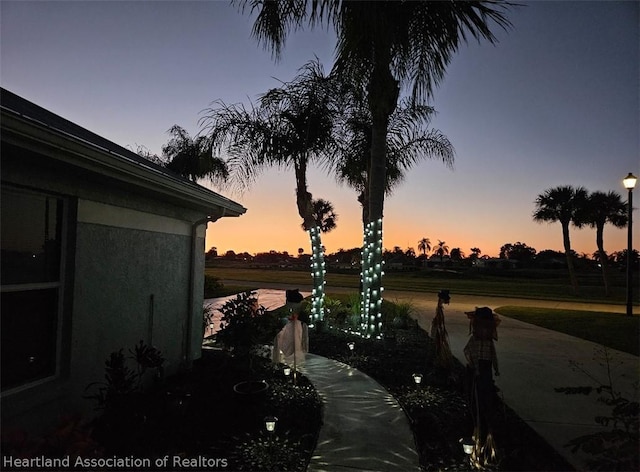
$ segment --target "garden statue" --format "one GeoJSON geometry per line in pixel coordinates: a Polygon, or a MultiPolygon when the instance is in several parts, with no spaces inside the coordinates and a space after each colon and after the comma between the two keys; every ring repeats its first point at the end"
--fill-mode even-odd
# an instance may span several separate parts
{"type": "Polygon", "coordinates": [[[494,341],[498,341],[497,328],[501,321],[499,317],[488,307],[477,307],[474,311],[465,313],[470,320],[470,338],[464,349],[464,354],[468,364],[467,369],[470,380],[470,403],[474,420],[474,448],[471,458],[472,463],[477,469],[496,462],[496,448],[492,433],[492,423],[495,407],[496,389],[494,382],[492,371],[498,376],[499,370],[497,356],[494,341]]]}
{"type": "Polygon", "coordinates": [[[445,369],[450,370],[452,365],[452,355],[449,344],[448,335],[445,325],[444,310],[443,304],[450,304],[450,295],[449,290],[441,290],[438,294],[438,302],[436,310],[436,314],[431,325],[431,337],[434,341],[436,350],[435,362],[438,367],[445,369]]]}
{"type": "Polygon", "coordinates": [[[301,322],[298,318],[298,313],[294,312],[287,323],[276,336],[274,341],[273,356],[273,362],[278,363],[285,363],[293,368],[294,380],[298,366],[303,366],[305,362],[308,349],[308,327],[306,323],[301,322]]]}

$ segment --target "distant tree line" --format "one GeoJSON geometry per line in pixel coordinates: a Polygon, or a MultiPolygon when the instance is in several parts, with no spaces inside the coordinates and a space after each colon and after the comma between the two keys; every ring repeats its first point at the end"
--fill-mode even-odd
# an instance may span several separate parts
{"type": "MultiPolygon", "coordinates": [[[[403,249],[396,245],[392,250],[386,249],[383,253],[383,259],[387,265],[391,263],[400,264],[404,267],[422,267],[428,265],[440,266],[445,265],[454,265],[460,267],[471,267],[477,264],[477,260],[489,260],[496,259],[485,255],[480,257],[481,251],[477,248],[471,248],[468,256],[458,247],[452,249],[445,254],[434,251],[429,255],[425,252],[419,254],[411,247],[403,249]]],[[[564,252],[547,249],[539,252],[525,243],[515,242],[502,245],[497,259],[509,261],[522,268],[533,267],[553,269],[566,267],[565,256],[564,252]]],[[[274,250],[253,254],[229,250],[222,254],[218,254],[217,248],[213,247],[206,253],[206,260],[212,263],[215,259],[259,264],[282,265],[298,265],[305,264],[310,261],[310,255],[299,251],[295,256],[286,251],[281,252],[274,250]]],[[[357,247],[349,249],[340,248],[337,252],[326,254],[326,259],[330,267],[337,265],[344,268],[349,267],[359,267],[361,256],[361,248],[357,247]]],[[[585,253],[579,254],[574,251],[572,256],[578,262],[580,267],[597,267],[600,263],[600,255],[597,251],[590,255],[585,253]]],[[[609,265],[625,266],[627,258],[627,249],[607,254],[607,261],[609,265]]],[[[640,259],[638,251],[634,249],[632,256],[636,268],[640,259]]]]}

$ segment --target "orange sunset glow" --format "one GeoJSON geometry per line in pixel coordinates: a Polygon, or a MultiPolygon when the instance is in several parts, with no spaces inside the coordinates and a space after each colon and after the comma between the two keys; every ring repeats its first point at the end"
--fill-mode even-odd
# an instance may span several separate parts
{"type": "MultiPolygon", "coordinates": [[[[533,221],[531,216],[537,194],[528,195],[529,202],[521,203],[514,197],[515,202],[501,202],[499,197],[495,202],[495,210],[489,208],[470,211],[464,196],[454,199],[455,190],[445,184],[452,194],[445,192],[440,198],[424,187],[416,203],[410,207],[404,207],[411,189],[402,187],[385,200],[384,236],[383,243],[386,250],[398,246],[404,250],[411,247],[418,253],[418,240],[429,238],[433,247],[442,239],[450,249],[460,248],[467,257],[472,247],[479,247],[482,255],[497,257],[501,246],[507,243],[523,242],[538,252],[547,249],[563,251],[560,223],[540,224],[533,221]],[[520,211],[519,205],[525,206],[524,211],[520,211]],[[452,202],[450,206],[445,205],[447,200],[452,202]]],[[[229,250],[253,254],[272,250],[297,255],[299,247],[310,254],[310,244],[307,234],[301,227],[301,219],[298,215],[294,195],[294,177],[292,173],[269,171],[243,195],[232,197],[248,209],[240,218],[224,218],[208,225],[205,250],[215,247],[220,255],[229,250]]],[[[315,196],[314,185],[322,189],[316,196],[331,199],[339,216],[336,229],[321,236],[327,253],[361,246],[362,230],[360,208],[353,191],[335,184],[331,178],[317,173],[309,188],[315,196]]],[[[590,227],[579,229],[571,227],[572,248],[578,253],[592,254],[596,251],[595,230],[590,227]]],[[[610,253],[626,249],[626,228],[619,229],[607,224],[604,233],[605,250],[610,253]]],[[[437,184],[444,176],[452,182],[456,180],[456,171],[437,172],[432,187],[440,188],[437,184]]],[[[421,179],[417,173],[407,179],[421,179]]],[[[540,187],[540,194],[547,187],[540,187]]],[[[429,163],[435,169],[437,164],[429,163]]],[[[624,196],[624,189],[618,192],[624,196]]]]}

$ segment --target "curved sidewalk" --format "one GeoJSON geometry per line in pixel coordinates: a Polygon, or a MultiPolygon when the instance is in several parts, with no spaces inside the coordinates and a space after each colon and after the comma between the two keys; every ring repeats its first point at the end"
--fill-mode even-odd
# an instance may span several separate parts
{"type": "Polygon", "coordinates": [[[301,371],[311,380],[323,399],[324,407],[323,425],[320,432],[316,449],[308,467],[308,472],[360,471],[381,472],[407,472],[420,470],[414,439],[407,417],[394,398],[378,383],[363,373],[345,364],[316,355],[308,354],[305,367],[301,371]]]}

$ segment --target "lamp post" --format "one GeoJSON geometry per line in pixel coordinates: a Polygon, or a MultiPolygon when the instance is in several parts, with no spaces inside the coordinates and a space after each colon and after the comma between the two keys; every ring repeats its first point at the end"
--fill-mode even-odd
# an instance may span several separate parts
{"type": "Polygon", "coordinates": [[[627,289],[626,312],[627,316],[633,316],[633,307],[632,272],[632,254],[633,250],[632,241],[632,213],[633,209],[632,204],[632,193],[638,179],[630,172],[623,180],[623,185],[628,191],[628,229],[627,234],[628,238],[627,257],[627,266],[626,277],[627,289]]]}

